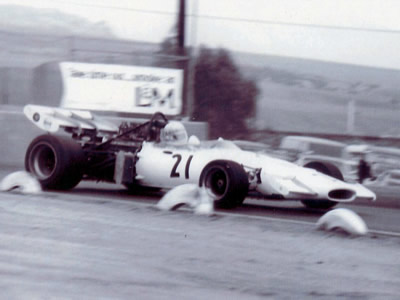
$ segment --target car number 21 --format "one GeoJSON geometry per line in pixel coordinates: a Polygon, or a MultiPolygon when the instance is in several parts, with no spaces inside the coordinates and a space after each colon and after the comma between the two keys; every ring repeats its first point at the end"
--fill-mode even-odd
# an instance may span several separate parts
{"type": "MultiPolygon", "coordinates": [[[[181,163],[182,159],[182,155],[180,154],[174,154],[172,157],[176,160],[172,168],[170,175],[171,178],[179,178],[181,173],[177,172],[177,169],[181,163]]],[[[185,168],[185,179],[189,179],[189,170],[191,162],[193,158],[193,155],[190,155],[186,161],[185,168]]]]}

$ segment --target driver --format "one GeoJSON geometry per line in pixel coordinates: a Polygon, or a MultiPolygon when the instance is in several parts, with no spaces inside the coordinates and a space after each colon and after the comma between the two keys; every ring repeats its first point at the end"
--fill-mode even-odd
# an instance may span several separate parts
{"type": "Polygon", "coordinates": [[[169,144],[178,145],[183,145],[187,144],[188,138],[187,132],[184,126],[181,122],[177,121],[169,121],[167,125],[161,130],[160,139],[161,142],[165,142],[169,144]]]}

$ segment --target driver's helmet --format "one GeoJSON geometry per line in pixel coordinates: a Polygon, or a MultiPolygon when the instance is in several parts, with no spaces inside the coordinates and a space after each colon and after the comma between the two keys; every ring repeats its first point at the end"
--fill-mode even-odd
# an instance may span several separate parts
{"type": "Polygon", "coordinates": [[[177,145],[182,145],[187,143],[188,139],[187,131],[182,123],[178,121],[169,121],[167,125],[161,130],[160,139],[161,142],[165,142],[177,145]]]}

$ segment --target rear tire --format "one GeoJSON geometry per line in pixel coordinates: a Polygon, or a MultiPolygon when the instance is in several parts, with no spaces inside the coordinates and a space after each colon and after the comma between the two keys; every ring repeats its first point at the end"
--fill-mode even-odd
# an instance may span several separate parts
{"type": "MultiPolygon", "coordinates": [[[[340,180],[344,180],[343,176],[339,169],[334,165],[330,163],[322,162],[310,162],[303,166],[303,167],[313,169],[319,172],[340,180]]],[[[339,203],[334,201],[328,200],[302,200],[303,205],[307,207],[307,208],[320,209],[328,209],[333,207],[339,203]]]]}
{"type": "Polygon", "coordinates": [[[223,208],[234,208],[242,204],[248,193],[249,182],[248,181],[248,177],[243,167],[236,162],[223,160],[218,160],[209,163],[203,170],[201,174],[199,183],[200,187],[204,186],[207,192],[215,201],[216,207],[223,208]]]}
{"type": "Polygon", "coordinates": [[[34,175],[39,181],[43,189],[47,189],[66,190],[75,187],[80,181],[83,175],[84,153],[80,145],[75,142],[71,138],[51,135],[42,135],[35,138],[28,147],[25,157],[25,166],[26,170],[34,175]]]}

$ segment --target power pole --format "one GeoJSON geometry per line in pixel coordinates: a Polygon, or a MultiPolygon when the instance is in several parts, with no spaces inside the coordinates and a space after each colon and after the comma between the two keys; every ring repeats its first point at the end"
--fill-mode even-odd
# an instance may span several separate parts
{"type": "MultiPolygon", "coordinates": [[[[192,0],[192,16],[190,32],[190,43],[189,58],[186,62],[184,79],[185,81],[184,93],[185,105],[185,115],[190,118],[192,116],[194,105],[194,69],[196,54],[196,38],[197,28],[196,28],[198,4],[198,0],[192,0]]],[[[186,0],[179,0],[178,16],[177,29],[177,54],[182,56],[186,54],[185,43],[185,34],[186,12],[186,0]]]]}
{"type": "Polygon", "coordinates": [[[184,55],[185,53],[185,8],[186,0],[179,0],[179,6],[177,30],[177,40],[179,55],[184,55]]]}
{"type": "Polygon", "coordinates": [[[194,93],[195,85],[195,69],[197,46],[196,47],[197,41],[197,28],[198,6],[198,0],[191,0],[191,12],[190,37],[190,51],[188,65],[188,81],[187,104],[187,115],[191,118],[193,114],[195,102],[195,91],[194,93]]]}

